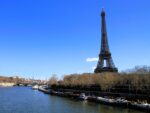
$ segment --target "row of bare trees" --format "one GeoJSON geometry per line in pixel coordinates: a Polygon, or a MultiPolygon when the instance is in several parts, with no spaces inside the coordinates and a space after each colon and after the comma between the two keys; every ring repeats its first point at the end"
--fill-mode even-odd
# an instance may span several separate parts
{"type": "Polygon", "coordinates": [[[128,92],[131,91],[135,92],[133,93],[141,92],[145,91],[147,94],[147,91],[150,92],[150,68],[146,67],[137,67],[132,70],[132,72],[130,69],[130,72],[116,73],[108,73],[90,74],[91,73],[77,74],[67,75],[63,77],[63,80],[59,81],[56,75],[55,75],[51,77],[49,81],[49,85],[52,87],[56,87],[71,88],[75,87],[78,88],[83,87],[87,87],[94,86],[99,87],[99,90],[102,91],[114,91],[112,90],[119,92],[124,89],[125,90],[128,92]],[[142,71],[139,71],[140,70],[142,71]]]}

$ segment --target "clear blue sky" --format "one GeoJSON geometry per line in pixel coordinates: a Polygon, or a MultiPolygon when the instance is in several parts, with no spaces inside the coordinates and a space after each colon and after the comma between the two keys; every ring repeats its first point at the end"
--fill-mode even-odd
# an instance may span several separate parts
{"type": "Polygon", "coordinates": [[[41,78],[49,78],[53,74],[57,74],[59,77],[65,74],[78,73],[88,72],[92,72],[92,67],[96,66],[97,62],[86,62],[86,58],[93,58],[98,56],[100,48],[100,33],[101,23],[100,12],[103,6],[106,12],[107,28],[110,48],[115,65],[119,68],[119,71],[131,68],[137,65],[150,65],[150,6],[150,0],[82,0],[1,0],[0,3],[0,75],[10,76],[11,75],[17,75],[28,78],[30,77],[41,78]]]}

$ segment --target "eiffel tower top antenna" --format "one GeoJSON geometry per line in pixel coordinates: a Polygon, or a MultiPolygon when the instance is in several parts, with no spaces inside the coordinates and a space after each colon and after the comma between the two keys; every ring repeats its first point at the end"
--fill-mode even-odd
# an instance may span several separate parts
{"type": "Polygon", "coordinates": [[[102,12],[101,10],[101,16],[103,12],[104,13],[105,13],[104,2],[104,0],[101,0],[101,6],[102,10],[101,8],[102,12]]]}
{"type": "Polygon", "coordinates": [[[104,9],[104,0],[101,0],[101,5],[102,3],[101,8],[102,6],[102,12],[104,9]]]}

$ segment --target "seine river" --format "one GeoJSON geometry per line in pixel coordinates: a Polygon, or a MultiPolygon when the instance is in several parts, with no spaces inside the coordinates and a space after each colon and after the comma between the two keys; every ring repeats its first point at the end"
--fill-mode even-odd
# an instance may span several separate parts
{"type": "Polygon", "coordinates": [[[65,98],[54,96],[48,95],[38,91],[32,90],[31,88],[27,87],[13,87],[11,88],[0,88],[0,113],[144,113],[142,112],[138,112],[138,111],[121,108],[116,107],[112,107],[94,103],[80,101],[72,100],[74,99],[65,98]]]}

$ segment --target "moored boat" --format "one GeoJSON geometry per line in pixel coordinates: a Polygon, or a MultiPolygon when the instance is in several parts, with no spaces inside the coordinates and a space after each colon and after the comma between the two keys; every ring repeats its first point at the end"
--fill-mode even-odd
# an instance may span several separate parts
{"type": "Polygon", "coordinates": [[[39,86],[37,85],[33,85],[35,86],[32,86],[33,91],[34,90],[38,90],[39,86]]]}
{"type": "Polygon", "coordinates": [[[79,96],[79,100],[87,100],[88,98],[89,97],[84,94],[86,93],[81,93],[79,96]]]}
{"type": "Polygon", "coordinates": [[[131,107],[135,107],[141,109],[149,109],[150,111],[150,104],[146,103],[134,102],[130,104],[133,106],[131,107]]]}
{"type": "Polygon", "coordinates": [[[38,90],[43,92],[47,94],[50,94],[50,89],[46,89],[45,86],[39,86],[38,90]]]}
{"type": "Polygon", "coordinates": [[[100,102],[108,104],[115,103],[115,99],[105,98],[101,97],[97,97],[97,100],[100,102]]]}

